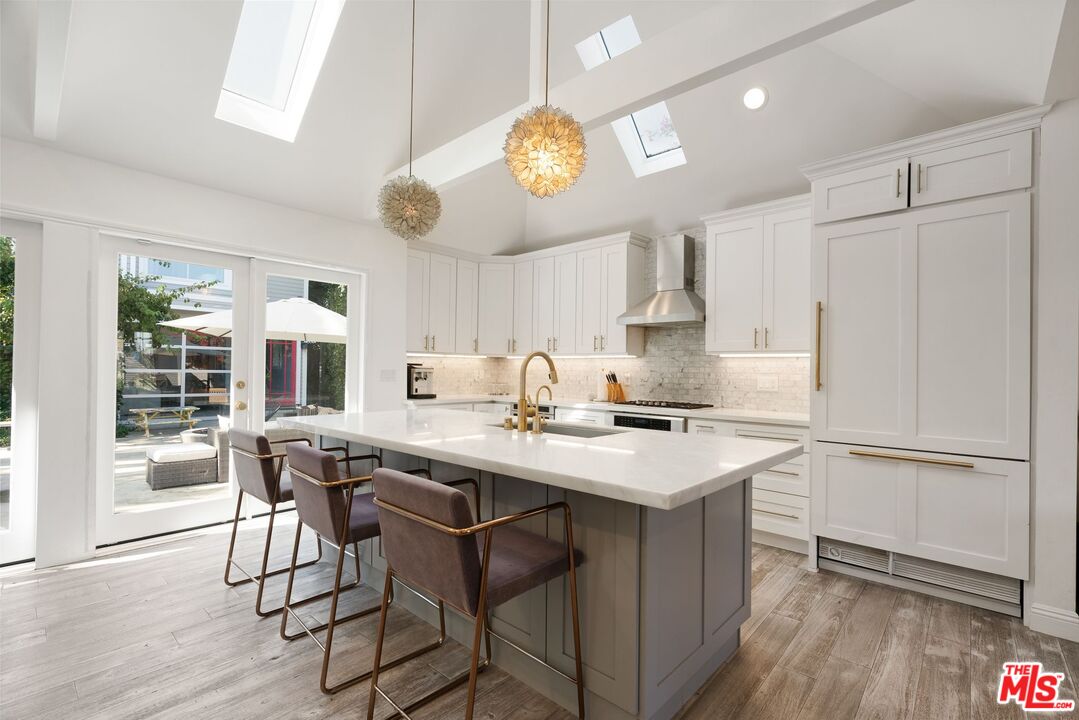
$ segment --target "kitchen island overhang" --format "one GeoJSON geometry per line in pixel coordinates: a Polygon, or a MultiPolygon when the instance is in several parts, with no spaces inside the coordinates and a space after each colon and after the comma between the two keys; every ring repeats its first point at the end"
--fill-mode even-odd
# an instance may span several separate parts
{"type": "MultiPolygon", "coordinates": [[[[665,720],[672,717],[738,647],[740,626],[750,616],[751,475],[801,454],[801,446],[757,440],[639,431],[616,432],[592,438],[504,431],[490,414],[434,409],[405,410],[286,418],[281,424],[326,437],[326,445],[340,445],[341,440],[382,451],[384,465],[402,470],[427,466],[437,481],[474,477],[480,482],[480,506],[485,519],[565,499],[572,506],[575,539],[586,558],[578,573],[588,718],[665,720]]],[[[566,584],[560,578],[492,610],[491,629],[514,644],[568,674],[572,674],[573,657],[566,584]]],[[[576,712],[575,690],[562,676],[496,640],[493,662],[572,712],[576,712]]],[[[379,587],[386,567],[378,540],[367,543],[362,552],[365,581],[379,587]]],[[[560,516],[528,520],[524,528],[560,541],[564,530],[560,516]]],[[[400,592],[400,605],[437,626],[437,614],[426,604],[400,592]]],[[[447,618],[449,635],[469,646],[473,624],[452,614],[447,618]]]]}

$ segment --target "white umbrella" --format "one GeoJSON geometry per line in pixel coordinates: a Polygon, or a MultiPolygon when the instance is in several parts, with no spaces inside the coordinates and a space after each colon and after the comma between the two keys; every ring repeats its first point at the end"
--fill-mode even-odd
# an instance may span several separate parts
{"type": "MultiPolygon", "coordinates": [[[[347,322],[345,317],[333,311],[318,305],[304,298],[295,297],[271,302],[266,305],[266,339],[317,342],[345,343],[347,338],[347,322]]],[[[233,327],[232,310],[223,310],[173,320],[161,321],[160,325],[221,337],[231,334],[233,327]]]]}

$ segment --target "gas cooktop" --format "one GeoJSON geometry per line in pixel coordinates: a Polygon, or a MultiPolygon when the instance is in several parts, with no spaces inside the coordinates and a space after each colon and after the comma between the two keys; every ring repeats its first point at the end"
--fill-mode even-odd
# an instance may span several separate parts
{"type": "Polygon", "coordinates": [[[622,402],[616,404],[631,406],[661,408],[691,410],[713,407],[712,404],[686,402],[666,401],[644,400],[634,400],[622,402]]]}

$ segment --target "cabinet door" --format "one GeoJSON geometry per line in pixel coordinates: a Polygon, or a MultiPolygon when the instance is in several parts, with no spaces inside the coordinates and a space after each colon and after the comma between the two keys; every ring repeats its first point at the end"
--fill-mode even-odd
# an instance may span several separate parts
{"type": "Polygon", "coordinates": [[[764,270],[763,349],[771,351],[808,352],[810,348],[810,322],[812,315],[810,304],[810,254],[812,231],[808,207],[802,209],[766,215],[763,220],[764,244],[764,270]]]}
{"type": "Polygon", "coordinates": [[[911,157],[912,181],[910,205],[917,206],[1029,187],[1032,182],[1032,130],[1021,132],[911,157]]]}
{"type": "Polygon", "coordinates": [[[533,261],[533,316],[534,320],[532,345],[534,349],[549,352],[553,351],[553,340],[555,333],[555,290],[556,286],[555,275],[555,260],[552,256],[533,261]]]}
{"type": "Polygon", "coordinates": [[[601,249],[595,249],[576,253],[577,263],[576,322],[577,331],[575,352],[582,354],[599,353],[599,338],[604,329],[603,304],[603,283],[602,274],[603,257],[601,249]]]}
{"type": "Polygon", "coordinates": [[[882,213],[902,209],[908,207],[908,157],[815,180],[812,184],[813,210],[813,223],[821,223],[882,213]]]}
{"type": "Polygon", "coordinates": [[[908,375],[909,363],[903,363],[904,354],[910,352],[912,314],[903,299],[904,285],[912,281],[911,226],[904,215],[815,227],[813,244],[812,297],[822,305],[819,348],[815,344],[811,363],[818,363],[822,386],[811,394],[811,420],[815,439],[832,440],[902,447],[904,432],[902,413],[905,400],[914,390],[914,378],[908,375]]]}
{"type": "Polygon", "coordinates": [[[753,529],[802,540],[809,540],[809,502],[806,497],[757,488],[755,483],[752,500],[752,521],[753,529]]]}
{"type": "Polygon", "coordinates": [[[514,264],[514,269],[513,334],[512,349],[513,353],[528,354],[533,350],[533,294],[533,263],[529,261],[514,264]]]}
{"type": "Polygon", "coordinates": [[[408,249],[406,260],[406,349],[410,352],[420,352],[429,351],[430,342],[428,328],[430,255],[426,252],[408,249]]]}
{"type": "Polygon", "coordinates": [[[623,244],[601,248],[601,321],[599,343],[599,351],[604,353],[623,354],[627,353],[627,327],[618,324],[617,319],[627,308],[628,284],[628,246],[623,244]]]}
{"type": "Polygon", "coordinates": [[[504,263],[479,263],[479,317],[478,344],[480,353],[488,355],[508,355],[511,351],[513,313],[513,290],[514,270],[513,265],[504,263]]]}
{"type": "Polygon", "coordinates": [[[467,260],[457,260],[456,328],[455,341],[455,348],[457,353],[478,353],[478,264],[467,260]]]}
{"type": "Polygon", "coordinates": [[[430,255],[428,328],[431,336],[430,345],[433,352],[454,352],[456,335],[456,296],[457,262],[454,258],[433,253],[430,255]]]}
{"type": "Polygon", "coordinates": [[[707,285],[706,340],[707,350],[717,352],[759,351],[763,349],[763,228],[761,216],[708,227],[706,281],[707,285]]]}
{"type": "Polygon", "coordinates": [[[1029,464],[1025,462],[817,442],[813,445],[811,509],[812,533],[923,558],[1017,578],[1028,578],[1029,538],[1029,464]]]}
{"type": "Polygon", "coordinates": [[[813,296],[823,303],[820,363],[823,387],[810,398],[815,439],[1019,459],[1029,459],[1030,313],[1030,197],[1026,194],[976,200],[923,209],[900,216],[816,228],[814,243],[813,296]]]}
{"type": "Polygon", "coordinates": [[[574,354],[578,349],[576,342],[577,300],[577,259],[575,253],[555,257],[554,320],[553,351],[564,354],[574,354]]]}

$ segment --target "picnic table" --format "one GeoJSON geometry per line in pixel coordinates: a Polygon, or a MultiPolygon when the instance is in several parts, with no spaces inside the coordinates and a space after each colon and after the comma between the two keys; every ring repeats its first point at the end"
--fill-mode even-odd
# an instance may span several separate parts
{"type": "Polygon", "coordinates": [[[164,415],[178,418],[180,422],[188,425],[193,430],[198,421],[193,418],[193,413],[199,408],[192,406],[183,406],[181,407],[154,407],[129,409],[129,413],[135,415],[136,426],[143,430],[146,437],[150,437],[150,423],[159,416],[164,415]]]}

